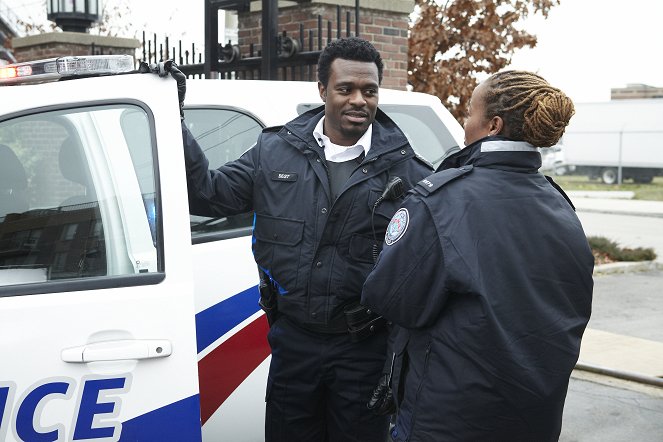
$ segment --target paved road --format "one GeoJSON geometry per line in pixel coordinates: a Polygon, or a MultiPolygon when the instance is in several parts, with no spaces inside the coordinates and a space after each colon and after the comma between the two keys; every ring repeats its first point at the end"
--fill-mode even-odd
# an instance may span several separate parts
{"type": "Polygon", "coordinates": [[[652,271],[621,274],[598,275],[594,277],[594,294],[592,314],[589,324],[589,328],[640,338],[663,342],[663,270],[652,270],[652,271]]]}
{"type": "MultiPolygon", "coordinates": [[[[663,441],[663,389],[625,381],[575,370],[569,386],[560,441],[565,442],[659,442],[663,441]]],[[[663,342],[663,270],[645,272],[602,275],[595,276],[593,310],[589,327],[598,330],[655,341],[663,342]]],[[[579,217],[587,234],[607,237],[626,247],[652,247],[658,254],[657,262],[663,262],[663,221],[660,203],[644,203],[586,199],[581,199],[577,201],[579,217]],[[638,216],[624,212],[637,212],[641,215],[649,212],[653,216],[638,216]]]]}
{"type": "Polygon", "coordinates": [[[661,442],[663,438],[663,389],[651,387],[588,373],[577,371],[572,375],[565,406],[562,431],[559,442],[661,442]]]}
{"type": "MultiPolygon", "coordinates": [[[[663,389],[576,370],[571,377],[564,413],[561,442],[663,442],[663,389]]],[[[589,323],[589,328],[663,343],[663,270],[652,270],[644,272],[596,275],[594,279],[595,284],[592,316],[589,323]]],[[[624,246],[639,247],[655,247],[660,261],[663,256],[663,219],[648,217],[579,212],[579,216],[588,235],[601,235],[617,241],[624,246]]]]}

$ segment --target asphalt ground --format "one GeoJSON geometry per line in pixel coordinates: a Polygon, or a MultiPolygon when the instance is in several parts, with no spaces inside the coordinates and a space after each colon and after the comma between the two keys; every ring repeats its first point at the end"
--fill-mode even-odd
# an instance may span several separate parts
{"type": "Polygon", "coordinates": [[[570,380],[564,412],[562,431],[559,440],[563,442],[661,442],[663,438],[663,389],[628,381],[581,371],[574,371],[570,380]]]}
{"type": "Polygon", "coordinates": [[[561,441],[566,442],[662,442],[663,436],[663,384],[653,385],[639,380],[663,380],[663,218],[663,203],[613,199],[605,196],[594,198],[590,195],[572,195],[572,199],[587,235],[601,235],[630,247],[653,247],[658,255],[656,262],[640,263],[618,263],[599,266],[595,269],[592,315],[583,339],[578,367],[605,367],[608,373],[617,373],[620,378],[579,369],[574,370],[570,381],[564,413],[561,441]]]}
{"type": "MultiPolygon", "coordinates": [[[[583,340],[583,347],[589,344],[601,349],[595,342],[601,335],[605,340],[606,347],[590,356],[589,362],[615,369],[645,372],[662,360],[663,332],[663,291],[661,285],[663,270],[652,270],[596,275],[595,279],[593,310],[588,329],[583,340]],[[646,348],[651,344],[655,348],[646,348]],[[620,344],[621,339],[626,345],[620,344]]],[[[559,440],[563,442],[659,442],[663,441],[663,388],[581,370],[574,370],[570,381],[564,412],[562,432],[559,440]]]]}
{"type": "Polygon", "coordinates": [[[655,262],[617,263],[596,266],[594,280],[595,284],[592,317],[583,338],[579,363],[592,366],[604,367],[645,376],[663,377],[663,318],[663,273],[663,202],[628,200],[608,198],[601,194],[599,199],[571,193],[570,195],[587,235],[600,235],[619,242],[621,246],[636,247],[652,247],[658,256],[655,262]]]}

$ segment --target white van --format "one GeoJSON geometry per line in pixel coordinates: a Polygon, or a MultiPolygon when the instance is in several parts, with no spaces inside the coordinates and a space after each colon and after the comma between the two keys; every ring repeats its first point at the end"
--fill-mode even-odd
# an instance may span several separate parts
{"type": "MultiPolygon", "coordinates": [[[[220,219],[189,216],[175,80],[150,74],[102,75],[134,70],[132,58],[116,57],[71,57],[0,67],[0,323],[0,441],[66,440],[259,441],[263,439],[264,395],[269,357],[266,320],[258,305],[258,272],[251,253],[252,213],[220,219]]],[[[253,81],[188,80],[184,120],[216,168],[252,147],[263,127],[282,124],[304,111],[321,103],[315,83],[253,81]]],[[[380,107],[401,126],[417,152],[436,166],[450,149],[462,143],[462,129],[434,96],[380,89],[380,107]]]]}

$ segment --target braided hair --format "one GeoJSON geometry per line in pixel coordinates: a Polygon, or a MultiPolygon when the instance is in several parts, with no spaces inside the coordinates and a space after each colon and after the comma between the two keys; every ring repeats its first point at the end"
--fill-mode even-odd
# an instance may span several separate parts
{"type": "Polygon", "coordinates": [[[573,103],[562,91],[552,86],[542,77],[533,73],[524,71],[508,70],[493,75],[486,81],[487,85],[484,97],[485,101],[486,117],[500,116],[505,123],[505,135],[516,141],[525,141],[536,147],[549,147],[554,145],[558,142],[575,111],[573,103]]]}

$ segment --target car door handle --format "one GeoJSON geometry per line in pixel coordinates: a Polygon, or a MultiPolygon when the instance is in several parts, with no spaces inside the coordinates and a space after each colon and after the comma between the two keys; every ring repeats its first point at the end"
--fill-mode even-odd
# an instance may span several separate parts
{"type": "Polygon", "coordinates": [[[63,361],[73,363],[85,363],[99,361],[133,360],[166,357],[172,354],[172,346],[169,340],[118,340],[114,341],[106,341],[68,348],[62,350],[61,355],[63,361]]]}

